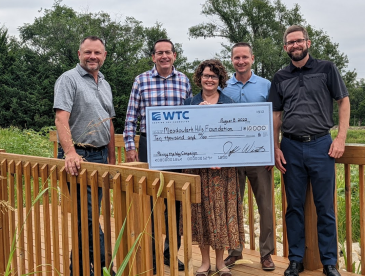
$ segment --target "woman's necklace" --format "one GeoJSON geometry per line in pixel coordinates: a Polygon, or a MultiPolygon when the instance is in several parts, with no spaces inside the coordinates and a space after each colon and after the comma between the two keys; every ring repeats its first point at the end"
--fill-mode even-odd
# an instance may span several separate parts
{"type": "Polygon", "coordinates": [[[203,100],[209,104],[216,104],[218,101],[219,97],[219,93],[217,92],[213,94],[208,96],[203,94],[202,95],[203,100]]]}

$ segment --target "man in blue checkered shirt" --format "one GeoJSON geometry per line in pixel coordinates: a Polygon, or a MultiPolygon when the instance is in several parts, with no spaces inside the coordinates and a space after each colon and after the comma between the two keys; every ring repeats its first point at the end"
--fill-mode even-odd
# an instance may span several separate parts
{"type": "Polygon", "coordinates": [[[125,123],[124,138],[127,154],[127,162],[140,161],[147,162],[147,158],[140,158],[143,156],[138,156],[135,149],[134,141],[134,137],[136,133],[137,122],[140,121],[140,130],[141,136],[145,136],[146,128],[146,107],[151,106],[166,106],[183,105],[185,98],[192,97],[191,86],[188,78],[182,73],[176,70],[173,65],[176,58],[176,52],[173,43],[166,39],[156,41],[153,50],[152,59],[155,65],[152,69],[137,76],[135,79],[130,96],[125,123]]]}
{"type": "MultiPolygon", "coordinates": [[[[130,162],[136,161],[147,162],[146,118],[146,107],[151,106],[168,106],[183,105],[185,99],[192,97],[191,85],[186,75],[176,70],[173,64],[176,59],[176,52],[173,44],[170,40],[162,39],[155,42],[152,52],[152,59],[155,65],[152,69],[137,76],[133,85],[129,101],[125,123],[124,136],[125,145],[127,153],[125,161],[130,162]],[[140,138],[138,155],[135,149],[134,139],[138,122],[139,121],[140,138]]],[[[166,236],[164,252],[164,263],[169,266],[170,264],[170,259],[168,231],[166,231],[166,236]]],[[[180,203],[176,203],[176,213],[178,219],[180,212],[180,203]]],[[[184,270],[184,264],[179,260],[178,268],[180,272],[184,270]]],[[[153,244],[153,257],[154,275],[155,273],[155,264],[154,241],[153,244]]],[[[178,249],[181,244],[181,236],[178,235],[178,249]]],[[[166,229],[168,229],[167,220],[165,217],[166,229]]],[[[174,170],[174,172],[180,172],[180,170],[174,170]]],[[[177,218],[177,230],[179,229],[177,218]]]]}

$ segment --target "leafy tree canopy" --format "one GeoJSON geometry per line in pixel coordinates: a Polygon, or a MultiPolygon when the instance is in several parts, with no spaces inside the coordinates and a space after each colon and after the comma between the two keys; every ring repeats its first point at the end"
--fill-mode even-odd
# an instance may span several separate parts
{"type": "MultiPolygon", "coordinates": [[[[287,55],[283,49],[283,33],[288,26],[295,24],[301,25],[307,28],[312,44],[310,51],[311,55],[316,58],[329,60],[335,63],[343,75],[347,75],[346,69],[348,62],[347,56],[339,51],[337,43],[333,43],[327,34],[322,30],[317,30],[307,23],[300,11],[300,6],[296,3],[293,8],[289,9],[279,0],[272,1],[268,0],[206,0],[202,9],[202,14],[206,17],[208,21],[189,28],[189,35],[193,38],[202,38],[206,39],[214,37],[221,37],[226,39],[228,44],[222,44],[224,50],[217,56],[226,60],[226,64],[232,70],[229,60],[230,54],[230,49],[233,44],[239,42],[247,42],[252,45],[255,55],[255,62],[253,66],[254,73],[271,80],[277,70],[287,65],[290,61],[287,55]]],[[[356,74],[348,74],[346,79],[347,83],[355,80],[356,74]]]]}
{"type": "MultiPolygon", "coordinates": [[[[44,127],[54,125],[53,97],[54,85],[58,77],[64,72],[74,67],[78,61],[77,51],[81,40],[88,35],[97,35],[105,41],[108,56],[101,70],[105,75],[112,88],[114,103],[117,115],[114,121],[117,133],[123,133],[126,110],[133,81],[137,75],[152,68],[151,49],[155,40],[169,37],[161,23],[157,22],[151,27],[142,26],[142,22],[132,17],[113,19],[105,12],[92,13],[86,12],[78,12],[67,6],[63,5],[61,0],[56,0],[51,9],[43,9],[41,15],[30,24],[25,24],[19,28],[20,40],[9,36],[6,27],[0,27],[0,127],[14,126],[39,130],[44,127]]],[[[255,61],[253,68],[256,74],[271,79],[276,71],[289,63],[289,58],[283,50],[282,36],[288,25],[299,24],[307,27],[312,43],[310,53],[314,57],[333,61],[340,70],[350,93],[353,123],[363,124],[365,117],[364,80],[356,81],[356,71],[345,71],[348,63],[347,56],[338,50],[338,44],[333,42],[325,31],[315,29],[305,21],[298,4],[289,10],[280,0],[271,1],[267,0],[206,0],[201,13],[207,18],[207,22],[191,27],[188,32],[192,38],[204,38],[221,37],[226,39],[226,43],[222,44],[222,51],[216,56],[223,60],[229,70],[233,71],[230,59],[230,48],[234,43],[244,41],[251,43],[255,54],[255,61]]],[[[199,61],[189,62],[183,54],[182,44],[175,43],[178,58],[175,62],[175,67],[186,74],[191,79],[199,61]]],[[[194,93],[200,89],[192,83],[194,93]]]]}
{"type": "MultiPolygon", "coordinates": [[[[93,13],[80,13],[60,3],[63,1],[57,0],[51,9],[45,9],[40,17],[36,18],[32,24],[24,24],[20,29],[20,41],[8,37],[6,27],[0,28],[0,49],[2,54],[0,58],[0,68],[7,72],[0,77],[0,96],[2,100],[0,104],[0,126],[6,127],[11,125],[36,129],[40,129],[44,126],[54,125],[53,98],[53,90],[55,82],[62,73],[74,67],[79,61],[77,53],[80,41],[85,37],[91,35],[97,35],[105,41],[107,53],[107,58],[101,70],[110,84],[112,88],[116,113],[115,125],[117,133],[122,133],[124,128],[125,113],[133,81],[137,75],[152,68],[151,51],[154,41],[163,38],[168,38],[168,34],[159,22],[151,27],[144,27],[141,22],[132,17],[127,17],[123,20],[112,20],[108,14],[103,12],[93,13]]],[[[175,66],[190,69],[185,56],[184,58],[181,45],[177,43],[176,47],[178,54],[175,66]]]]}

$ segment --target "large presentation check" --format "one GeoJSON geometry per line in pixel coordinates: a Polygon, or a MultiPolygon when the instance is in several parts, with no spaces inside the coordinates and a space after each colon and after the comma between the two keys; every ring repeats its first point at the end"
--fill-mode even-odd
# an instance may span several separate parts
{"type": "Polygon", "coordinates": [[[148,156],[148,162],[151,169],[162,170],[191,168],[222,167],[257,166],[274,165],[273,121],[272,116],[272,103],[260,103],[244,104],[235,104],[197,105],[146,107],[146,113],[148,156]]]}

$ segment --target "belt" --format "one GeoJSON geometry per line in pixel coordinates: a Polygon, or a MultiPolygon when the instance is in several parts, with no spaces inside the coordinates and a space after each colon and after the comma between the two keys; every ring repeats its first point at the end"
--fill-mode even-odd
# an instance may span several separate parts
{"type": "Polygon", "coordinates": [[[140,133],[140,136],[146,137],[146,133],[140,133]]]}
{"type": "MultiPolygon", "coordinates": [[[[98,152],[103,150],[107,147],[106,145],[104,146],[99,147],[85,146],[74,145],[74,146],[75,149],[79,149],[91,152],[98,152]]],[[[61,148],[61,145],[59,144],[58,143],[58,147],[61,148]]]]}
{"type": "Polygon", "coordinates": [[[306,135],[300,136],[287,133],[283,133],[283,136],[289,139],[301,142],[309,142],[315,140],[328,134],[329,134],[329,131],[327,131],[322,133],[311,135],[306,135]]]}

